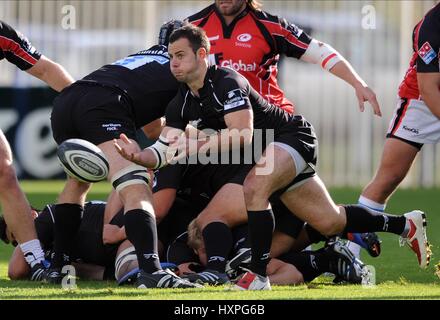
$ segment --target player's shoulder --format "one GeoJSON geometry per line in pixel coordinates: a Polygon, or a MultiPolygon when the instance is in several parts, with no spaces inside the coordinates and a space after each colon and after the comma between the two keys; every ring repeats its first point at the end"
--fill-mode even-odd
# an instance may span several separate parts
{"type": "Polygon", "coordinates": [[[438,22],[440,22],[440,3],[439,3],[435,5],[427,12],[428,13],[424,16],[427,18],[437,19],[438,22]]]}
{"type": "Polygon", "coordinates": [[[235,70],[229,67],[212,66],[211,68],[215,67],[216,77],[218,79],[223,79],[226,81],[240,81],[240,83],[243,79],[247,79],[245,77],[235,70]]]}
{"type": "Polygon", "coordinates": [[[5,22],[1,20],[0,21],[0,35],[2,36],[6,36],[10,34],[15,32],[15,29],[11,26],[5,22]]]}
{"type": "Polygon", "coordinates": [[[266,11],[260,10],[251,10],[252,15],[257,19],[262,22],[265,23],[280,24],[280,23],[283,19],[277,15],[271,14],[266,11]]]}
{"type": "Polygon", "coordinates": [[[228,91],[232,89],[245,89],[245,90],[249,87],[249,83],[247,79],[237,71],[233,69],[228,67],[223,67],[213,66],[211,68],[215,68],[215,74],[212,78],[214,83],[214,87],[218,88],[218,90],[224,90],[228,91]]]}
{"type": "MultiPolygon", "coordinates": [[[[422,21],[421,27],[422,31],[424,29],[440,28],[440,3],[438,4],[437,4],[428,11],[425,15],[422,21]]],[[[435,30],[438,31],[440,30],[435,30]]]]}
{"type": "Polygon", "coordinates": [[[192,15],[187,18],[186,20],[191,23],[198,24],[197,22],[202,20],[206,18],[210,15],[215,11],[215,4],[213,4],[192,15]]]}

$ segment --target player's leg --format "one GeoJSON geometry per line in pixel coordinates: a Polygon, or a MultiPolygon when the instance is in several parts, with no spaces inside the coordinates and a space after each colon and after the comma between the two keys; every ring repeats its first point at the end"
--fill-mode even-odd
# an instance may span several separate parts
{"type": "Polygon", "coordinates": [[[373,179],[364,189],[359,200],[360,204],[364,205],[373,210],[380,211],[384,211],[388,199],[408,173],[416,156],[420,149],[413,145],[395,138],[388,138],[385,143],[379,167],[373,179]]]}
{"type": "MultiPolygon", "coordinates": [[[[135,165],[121,157],[117,152],[113,145],[113,141],[108,141],[98,145],[108,159],[110,166],[109,179],[118,193],[124,205],[124,212],[125,230],[127,235],[127,239],[132,243],[135,249],[140,271],[136,284],[138,288],[161,287],[179,287],[183,288],[196,287],[192,284],[183,280],[171,273],[161,268],[158,252],[158,242],[156,222],[153,205],[152,204],[153,198],[151,190],[149,186],[149,174],[145,168],[135,165]]],[[[134,148],[140,149],[136,142],[132,140],[134,148]]]]}
{"type": "Polygon", "coordinates": [[[54,253],[51,265],[53,272],[60,272],[59,277],[61,277],[61,271],[64,266],[70,264],[75,235],[78,231],[80,226],[86,197],[91,185],[91,184],[78,181],[77,179],[68,176],[66,183],[62,191],[59,196],[57,203],[53,208],[53,213],[55,221],[54,228],[54,253]]]}
{"type": "Polygon", "coordinates": [[[31,280],[41,280],[41,273],[44,269],[42,263],[44,259],[44,253],[42,249],[36,233],[34,223],[31,212],[31,208],[24,194],[19,185],[13,165],[12,153],[8,142],[0,129],[0,201],[6,223],[16,238],[27,262],[31,268],[31,280]]]}
{"type": "Polygon", "coordinates": [[[274,192],[286,186],[293,181],[297,173],[305,169],[297,166],[291,154],[282,147],[271,143],[267,147],[262,156],[246,177],[243,187],[248,218],[250,243],[252,252],[252,259],[249,267],[250,272],[245,273],[237,283],[235,288],[241,290],[255,290],[270,289],[270,284],[266,272],[266,268],[269,261],[274,227],[274,216],[270,205],[269,198],[274,192]]]}
{"type": "Polygon", "coordinates": [[[204,243],[207,259],[206,271],[199,274],[190,275],[189,280],[202,283],[208,283],[214,285],[220,285],[228,282],[229,280],[225,272],[227,260],[233,245],[233,237],[231,228],[241,224],[246,223],[247,219],[242,185],[233,183],[227,183],[216,193],[204,210],[200,213],[196,219],[197,228],[200,230],[204,243]]]}
{"type": "Polygon", "coordinates": [[[301,220],[305,221],[325,236],[331,236],[353,232],[361,233],[368,232],[387,232],[399,235],[413,243],[410,246],[417,255],[421,267],[425,267],[429,260],[428,246],[426,238],[426,227],[425,216],[422,212],[414,211],[401,216],[398,216],[385,213],[378,213],[358,205],[351,205],[337,206],[331,198],[319,177],[315,176],[302,185],[295,189],[285,192],[281,197],[281,199],[291,211],[295,213],[301,220]]]}

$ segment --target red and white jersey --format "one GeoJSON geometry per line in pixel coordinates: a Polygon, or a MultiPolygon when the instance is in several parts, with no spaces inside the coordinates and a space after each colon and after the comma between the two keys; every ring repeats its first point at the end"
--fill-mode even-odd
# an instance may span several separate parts
{"type": "Polygon", "coordinates": [[[415,27],[413,33],[413,48],[414,52],[410,64],[410,66],[399,88],[399,95],[401,98],[412,99],[419,99],[420,96],[417,79],[417,73],[425,73],[440,72],[439,66],[440,30],[440,4],[435,5],[415,27]]]}
{"type": "Polygon", "coordinates": [[[41,55],[32,45],[26,37],[4,22],[0,20],[0,60],[6,58],[10,62],[14,64],[22,70],[26,70],[32,67],[40,59],[41,55]]]}
{"type": "Polygon", "coordinates": [[[307,49],[312,39],[304,32],[292,23],[288,23],[286,20],[262,11],[256,11],[248,7],[228,26],[214,4],[187,18],[189,22],[204,29],[211,42],[210,63],[225,67],[229,67],[237,71],[247,78],[253,88],[258,92],[269,102],[291,113],[295,112],[293,103],[286,98],[277,81],[278,69],[277,65],[281,54],[300,59],[307,49]]]}

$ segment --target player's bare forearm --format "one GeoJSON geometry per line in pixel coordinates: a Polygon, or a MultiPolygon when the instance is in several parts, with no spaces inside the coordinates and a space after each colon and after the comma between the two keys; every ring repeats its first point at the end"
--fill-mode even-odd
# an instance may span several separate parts
{"type": "Polygon", "coordinates": [[[53,89],[59,92],[74,82],[74,80],[70,74],[59,64],[50,60],[46,57],[42,56],[38,62],[31,68],[27,72],[32,75],[38,78],[46,83],[53,89]]]}
{"type": "Polygon", "coordinates": [[[373,90],[371,90],[365,82],[357,73],[349,63],[344,59],[336,64],[330,71],[332,73],[338,77],[345,81],[352,86],[355,90],[359,105],[360,112],[364,112],[364,102],[369,102],[372,108],[375,115],[382,116],[379,104],[377,100],[376,95],[373,90]]]}
{"type": "Polygon", "coordinates": [[[124,158],[136,164],[143,166],[147,168],[155,168],[157,165],[157,157],[154,155],[153,150],[148,149],[148,148],[138,152],[138,147],[130,140],[128,138],[125,134],[121,134],[120,140],[114,139],[114,146],[119,154],[124,158]]]}
{"type": "Polygon", "coordinates": [[[362,86],[366,87],[367,85],[364,80],[360,77],[347,60],[343,59],[342,60],[335,64],[330,70],[330,72],[339,78],[343,80],[349,84],[354,88],[358,86],[362,86]]]}
{"type": "Polygon", "coordinates": [[[236,150],[248,145],[252,142],[252,131],[249,129],[242,130],[234,129],[225,129],[227,130],[222,130],[219,134],[202,139],[197,141],[197,149],[199,152],[203,152],[209,149],[210,150],[216,152],[222,152],[230,150],[236,150]]]}

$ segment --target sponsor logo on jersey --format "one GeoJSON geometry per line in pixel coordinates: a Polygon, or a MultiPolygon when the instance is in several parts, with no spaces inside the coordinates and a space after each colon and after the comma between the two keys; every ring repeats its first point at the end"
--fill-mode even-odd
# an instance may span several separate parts
{"type": "Polygon", "coordinates": [[[436,54],[429,42],[425,42],[420,49],[419,48],[418,54],[425,64],[430,64],[432,60],[436,58],[436,54]]]}
{"type": "Polygon", "coordinates": [[[242,33],[244,34],[241,34],[237,36],[237,40],[241,42],[247,42],[251,40],[252,38],[252,36],[251,35],[247,33],[242,33]]]}
{"type": "Polygon", "coordinates": [[[110,124],[103,124],[102,127],[106,129],[108,131],[116,131],[123,126],[120,124],[108,123],[110,124]]]}
{"type": "Polygon", "coordinates": [[[240,89],[235,89],[227,93],[227,99],[224,104],[224,110],[229,110],[243,105],[246,103],[245,100],[242,95],[240,89]]]}
{"type": "Polygon", "coordinates": [[[241,59],[237,62],[232,61],[232,59],[228,60],[225,60],[221,62],[221,66],[224,67],[228,67],[235,70],[236,71],[248,71],[252,72],[256,71],[257,67],[257,65],[256,63],[248,64],[244,63],[241,59]]]}

